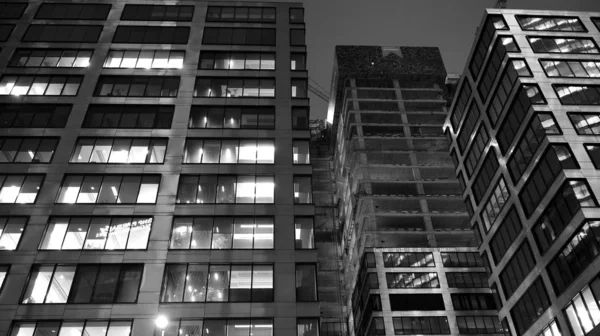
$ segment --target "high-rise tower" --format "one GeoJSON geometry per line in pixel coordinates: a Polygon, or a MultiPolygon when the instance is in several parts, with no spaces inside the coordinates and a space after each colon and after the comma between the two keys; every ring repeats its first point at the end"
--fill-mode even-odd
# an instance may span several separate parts
{"type": "Polygon", "coordinates": [[[58,2],[17,0],[0,3],[0,281],[0,333],[15,336],[44,335],[146,336],[151,335],[226,336],[318,335],[319,325],[310,159],[304,10],[299,3],[104,0],[58,2]],[[155,328],[155,319],[163,314],[167,321],[166,328],[155,328]]]}
{"type": "Polygon", "coordinates": [[[600,265],[600,210],[597,197],[600,193],[600,59],[600,13],[533,11],[490,9],[485,14],[445,126],[458,176],[464,188],[463,196],[471,216],[471,224],[477,233],[481,252],[491,274],[489,284],[500,293],[500,319],[508,321],[513,334],[518,336],[597,335],[600,331],[600,280],[598,276],[600,265]]]}

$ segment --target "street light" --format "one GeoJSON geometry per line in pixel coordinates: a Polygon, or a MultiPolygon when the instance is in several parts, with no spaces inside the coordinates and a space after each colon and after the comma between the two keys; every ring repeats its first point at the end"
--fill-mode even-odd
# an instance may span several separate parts
{"type": "Polygon", "coordinates": [[[160,315],[156,318],[155,322],[156,326],[162,331],[161,335],[164,336],[165,329],[167,326],[169,321],[168,320],[165,315],[160,315]]]}

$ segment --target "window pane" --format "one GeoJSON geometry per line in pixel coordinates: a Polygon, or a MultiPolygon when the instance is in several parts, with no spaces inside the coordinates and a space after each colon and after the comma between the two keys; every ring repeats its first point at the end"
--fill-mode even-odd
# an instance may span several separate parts
{"type": "MultiPolygon", "coordinates": [[[[62,246],[62,250],[75,249],[82,249],[89,227],[89,218],[72,218],[70,221],[69,226],[63,241],[62,246]]],[[[67,222],[68,218],[63,221],[67,222]]],[[[59,245],[57,249],[61,248],[59,245]]]]}
{"type": "Polygon", "coordinates": [[[316,270],[314,265],[296,265],[296,301],[316,301],[317,297],[316,284],[316,270]]]}
{"type": "Polygon", "coordinates": [[[186,284],[184,300],[186,302],[204,302],[206,299],[207,282],[208,274],[208,265],[204,264],[200,265],[190,264],[188,267],[186,279],[186,284]]]}
{"type": "Polygon", "coordinates": [[[108,303],[113,302],[116,292],[117,287],[120,268],[120,265],[105,264],[100,266],[100,271],[97,278],[94,290],[91,301],[95,303],[108,303]]]}
{"type": "Polygon", "coordinates": [[[110,226],[110,218],[92,218],[90,225],[89,231],[85,242],[84,249],[104,249],[108,235],[109,230],[110,226]]]}
{"type": "Polygon", "coordinates": [[[211,249],[231,249],[232,245],[233,237],[232,235],[233,231],[233,218],[229,217],[218,217],[214,219],[214,223],[211,249]]]}
{"type": "Polygon", "coordinates": [[[74,276],[75,272],[76,266],[57,266],[55,270],[45,302],[46,303],[66,303],[74,276]]]}
{"type": "Polygon", "coordinates": [[[33,266],[25,293],[23,297],[23,304],[34,303],[44,303],[45,298],[49,287],[54,269],[54,266],[44,266],[36,265],[33,266]]]}
{"type": "MultiPolygon", "coordinates": [[[[121,269],[118,285],[118,289],[116,297],[114,302],[125,303],[132,303],[137,301],[138,292],[142,276],[143,269],[143,265],[130,265],[124,264],[121,269]]],[[[112,328],[112,322],[111,325],[112,328]]]]}
{"type": "Polygon", "coordinates": [[[274,180],[272,176],[256,176],[256,198],[255,203],[274,203],[274,180]]]}
{"type": "Polygon", "coordinates": [[[310,249],[314,248],[314,242],[313,219],[309,218],[296,217],[295,220],[295,235],[296,249],[310,249]]]}
{"type": "Polygon", "coordinates": [[[165,273],[163,281],[161,302],[182,302],[186,278],[186,270],[187,268],[185,264],[173,264],[169,265],[166,265],[165,273]]]}
{"type": "Polygon", "coordinates": [[[231,265],[231,280],[229,294],[229,301],[234,302],[251,302],[252,275],[252,265],[231,265]]]}
{"type": "Polygon", "coordinates": [[[211,265],[210,269],[208,285],[207,301],[227,301],[228,299],[229,280],[230,270],[229,266],[211,265]]]}

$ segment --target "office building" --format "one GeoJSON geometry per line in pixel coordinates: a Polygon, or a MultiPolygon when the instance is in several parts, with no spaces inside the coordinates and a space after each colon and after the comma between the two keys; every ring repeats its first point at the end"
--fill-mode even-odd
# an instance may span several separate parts
{"type": "Polygon", "coordinates": [[[116,0],[70,1],[17,0],[0,2],[0,291],[0,334],[15,336],[62,335],[127,336],[214,336],[318,335],[320,315],[316,284],[317,258],[314,241],[314,207],[312,202],[304,12],[299,3],[116,0]]]}
{"type": "Polygon", "coordinates": [[[502,336],[506,333],[496,317],[496,305],[487,283],[484,265],[477,252],[474,233],[470,228],[468,214],[460,195],[460,191],[442,129],[450,97],[446,85],[446,71],[438,48],[426,47],[337,46],[335,52],[331,97],[328,117],[334,142],[333,168],[335,176],[337,214],[341,240],[349,335],[472,334],[491,333],[502,336]]]}
{"type": "Polygon", "coordinates": [[[463,197],[471,216],[471,224],[476,232],[480,251],[490,273],[489,284],[498,294],[500,319],[508,324],[514,336],[598,335],[600,331],[600,280],[598,276],[600,268],[600,232],[599,228],[600,160],[600,13],[535,11],[488,9],[483,18],[465,70],[445,126],[458,178],[464,189],[463,197]]]}

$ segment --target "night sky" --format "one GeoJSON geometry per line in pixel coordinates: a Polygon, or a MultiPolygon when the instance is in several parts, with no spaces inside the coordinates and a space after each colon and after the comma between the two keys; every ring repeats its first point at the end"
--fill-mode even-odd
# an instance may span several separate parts
{"type": "MultiPolygon", "coordinates": [[[[305,11],[305,19],[307,30],[308,66],[309,76],[329,92],[331,83],[334,46],[339,45],[377,45],[400,46],[436,46],[440,48],[448,73],[462,73],[472,44],[477,26],[480,22],[485,8],[494,7],[497,0],[303,0],[305,11]]],[[[508,0],[508,8],[529,9],[591,11],[600,12],[600,0],[508,0]]],[[[311,93],[311,118],[326,119],[327,103],[311,93]]],[[[290,0],[277,1],[296,2],[290,0]]]]}

